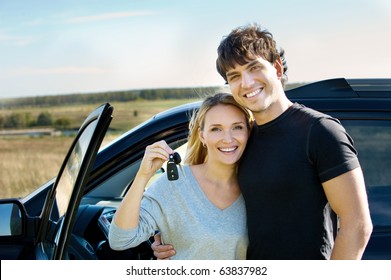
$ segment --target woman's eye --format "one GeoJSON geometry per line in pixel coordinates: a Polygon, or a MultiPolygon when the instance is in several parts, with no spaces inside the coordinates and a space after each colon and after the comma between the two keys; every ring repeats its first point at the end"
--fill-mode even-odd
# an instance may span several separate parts
{"type": "Polygon", "coordinates": [[[242,130],[243,128],[243,126],[241,125],[237,125],[239,126],[235,126],[234,129],[235,130],[242,130]]]}
{"type": "Polygon", "coordinates": [[[212,132],[219,131],[220,131],[220,128],[216,127],[212,128],[211,129],[212,132]]]}

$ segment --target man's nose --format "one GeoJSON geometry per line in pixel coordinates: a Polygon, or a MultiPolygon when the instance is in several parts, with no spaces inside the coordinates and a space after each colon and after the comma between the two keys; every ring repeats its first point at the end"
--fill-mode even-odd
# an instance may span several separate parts
{"type": "Polygon", "coordinates": [[[251,74],[247,73],[243,73],[242,76],[242,87],[245,88],[251,88],[254,83],[254,80],[251,74]]]}

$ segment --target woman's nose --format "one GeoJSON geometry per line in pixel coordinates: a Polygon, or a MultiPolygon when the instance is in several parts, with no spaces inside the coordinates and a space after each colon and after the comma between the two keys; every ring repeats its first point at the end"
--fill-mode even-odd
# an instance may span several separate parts
{"type": "Polygon", "coordinates": [[[233,139],[231,131],[226,131],[224,134],[223,139],[222,139],[224,143],[230,143],[234,140],[233,139]]]}

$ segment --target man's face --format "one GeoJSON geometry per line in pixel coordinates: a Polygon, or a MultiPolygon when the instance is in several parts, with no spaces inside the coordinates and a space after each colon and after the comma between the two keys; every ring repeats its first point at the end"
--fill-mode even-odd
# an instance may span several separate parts
{"type": "Polygon", "coordinates": [[[244,65],[237,64],[226,73],[229,86],[234,97],[237,102],[246,107],[253,112],[258,123],[257,115],[268,118],[268,112],[273,113],[273,106],[284,93],[281,82],[282,73],[283,69],[279,61],[273,64],[261,57],[257,57],[257,58],[244,65]]]}

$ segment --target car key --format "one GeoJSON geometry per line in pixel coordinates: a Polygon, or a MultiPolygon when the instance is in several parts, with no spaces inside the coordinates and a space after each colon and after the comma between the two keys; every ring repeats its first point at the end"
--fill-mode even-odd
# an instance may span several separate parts
{"type": "Polygon", "coordinates": [[[179,154],[176,151],[174,154],[170,154],[169,157],[169,159],[167,163],[167,176],[170,181],[176,180],[180,177],[179,176],[177,165],[178,164],[181,162],[181,158],[179,154]]]}

